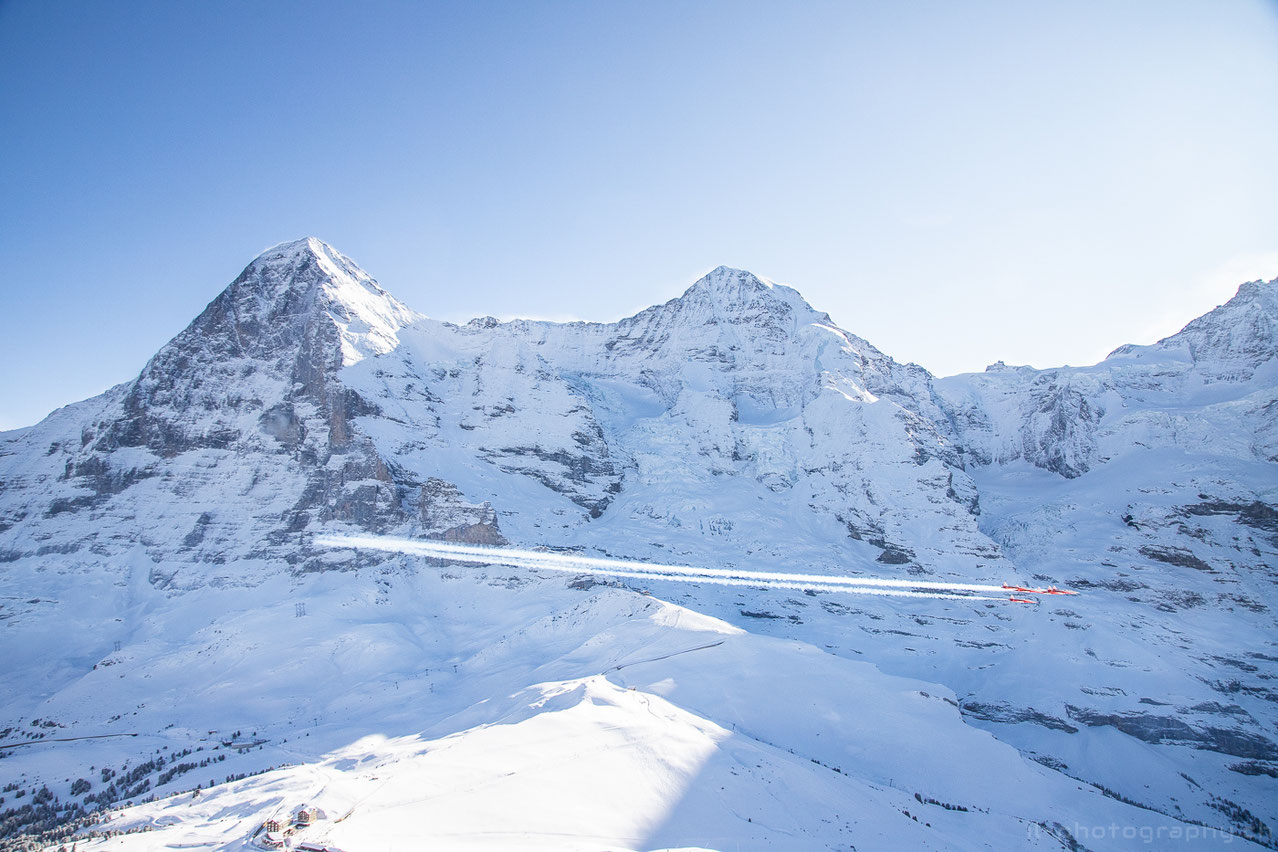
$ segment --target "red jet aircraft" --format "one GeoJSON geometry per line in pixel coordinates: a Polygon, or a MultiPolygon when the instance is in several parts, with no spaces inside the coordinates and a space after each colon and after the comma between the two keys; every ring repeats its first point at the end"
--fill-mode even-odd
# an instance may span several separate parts
{"type": "Polygon", "coordinates": [[[1077,591],[1059,589],[1055,586],[1049,586],[1045,589],[1009,585],[1005,583],[1003,589],[1019,593],[1034,594],[1067,595],[1078,595],[1077,591]]]}

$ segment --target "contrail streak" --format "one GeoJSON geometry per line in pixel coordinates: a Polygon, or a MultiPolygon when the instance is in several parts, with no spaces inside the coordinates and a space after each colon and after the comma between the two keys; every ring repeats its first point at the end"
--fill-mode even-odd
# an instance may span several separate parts
{"type": "Polygon", "coordinates": [[[1005,601],[1006,590],[999,586],[981,584],[766,572],[673,565],[510,548],[483,547],[435,541],[412,540],[387,537],[321,535],[314,542],[323,547],[371,549],[478,564],[495,564],[572,573],[590,573],[631,579],[834,592],[902,597],[1005,601]],[[979,595],[973,592],[995,592],[999,597],[979,595]]]}

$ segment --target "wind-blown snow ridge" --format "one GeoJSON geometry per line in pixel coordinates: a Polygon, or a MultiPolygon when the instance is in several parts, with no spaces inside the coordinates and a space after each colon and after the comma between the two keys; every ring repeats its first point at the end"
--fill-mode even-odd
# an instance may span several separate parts
{"type": "Polygon", "coordinates": [[[832,591],[905,597],[929,597],[1000,601],[1005,598],[921,592],[1005,592],[1005,588],[997,585],[903,580],[866,577],[768,572],[673,565],[504,547],[480,547],[388,537],[323,535],[316,538],[315,543],[320,547],[368,549],[486,564],[497,564],[572,572],[585,572],[636,579],[673,580],[786,589],[832,591]]]}

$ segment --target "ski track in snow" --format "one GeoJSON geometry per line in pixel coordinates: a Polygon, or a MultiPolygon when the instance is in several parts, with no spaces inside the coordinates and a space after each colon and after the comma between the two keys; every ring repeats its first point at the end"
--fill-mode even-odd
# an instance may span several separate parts
{"type": "Polygon", "coordinates": [[[589,573],[622,578],[778,589],[804,590],[899,597],[1007,602],[1005,589],[995,585],[902,580],[862,577],[813,575],[693,567],[684,565],[669,565],[508,548],[494,548],[376,536],[346,536],[327,535],[316,537],[316,544],[323,547],[369,549],[452,560],[475,564],[494,564],[571,573],[589,573]],[[977,594],[972,592],[997,592],[999,597],[977,594]]]}

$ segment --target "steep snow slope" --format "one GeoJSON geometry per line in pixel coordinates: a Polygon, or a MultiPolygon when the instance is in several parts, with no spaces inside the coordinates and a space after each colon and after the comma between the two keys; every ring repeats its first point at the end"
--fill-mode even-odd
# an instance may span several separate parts
{"type": "Polygon", "coordinates": [[[1238,298],[1155,347],[1120,350],[1094,369],[996,372],[935,382],[922,368],[900,365],[809,307],[794,290],[720,267],[678,298],[615,324],[474,321],[462,327],[415,316],[329,246],[306,239],[264,253],[132,382],[0,439],[0,580],[8,662],[0,681],[9,736],[138,732],[150,736],[14,750],[0,774],[66,797],[82,769],[220,741],[228,730],[258,730],[262,749],[229,756],[214,778],[289,761],[305,767],[129,812],[124,821],[179,818],[177,843],[206,821],[218,844],[239,844],[252,821],[323,776],[350,801],[379,802],[331,829],[349,850],[475,830],[505,803],[557,783],[588,793],[508,814],[509,831],[577,831],[577,843],[615,846],[864,843],[874,849],[924,823],[918,844],[962,849],[989,833],[1026,846],[1094,829],[1093,813],[1120,827],[1157,827],[1189,848],[1208,839],[1192,820],[1262,839],[1274,818],[1273,566],[1273,285],[1245,285],[1238,298]],[[316,534],[343,530],[564,548],[643,559],[770,570],[1077,584],[1085,596],[1035,607],[962,601],[894,601],[653,581],[654,594],[717,617],[695,629],[738,637],[717,647],[609,674],[609,666],[702,644],[674,622],[698,617],[642,597],[515,569],[483,571],[317,547],[316,534]],[[1059,773],[1025,762],[960,722],[953,707],[919,725],[865,724],[865,716],[910,718],[919,692],[953,698],[965,716],[1059,773]],[[757,820],[778,777],[803,794],[798,827],[757,820]],[[515,745],[572,769],[505,782],[500,757],[515,745]],[[460,790],[443,810],[433,795],[377,793],[354,754],[382,781],[460,790]],[[1103,801],[1069,775],[1190,822],[1103,801]],[[907,688],[852,659],[926,682],[907,688]],[[991,812],[952,811],[912,799],[914,794],[991,812]],[[590,770],[614,745],[620,756],[609,773],[590,770]],[[443,741],[461,743],[454,761],[438,754],[443,741]],[[739,637],[725,622],[777,638],[739,637]]]}

